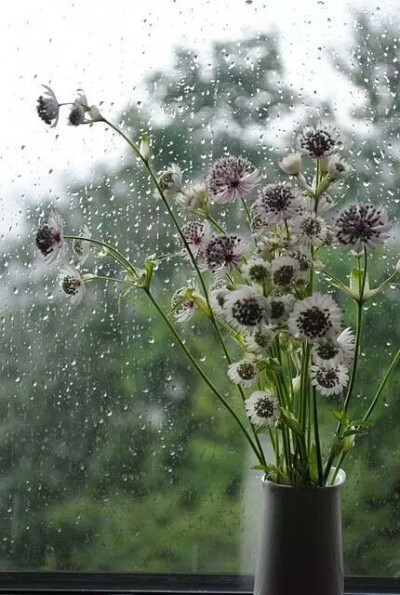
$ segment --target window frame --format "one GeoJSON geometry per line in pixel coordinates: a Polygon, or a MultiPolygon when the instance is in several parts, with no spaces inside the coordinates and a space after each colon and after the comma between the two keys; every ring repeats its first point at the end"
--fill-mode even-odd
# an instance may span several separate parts
{"type": "MultiPolygon", "coordinates": [[[[249,575],[150,574],[134,573],[94,573],[62,572],[0,571],[0,593],[12,595],[23,595],[43,593],[47,595],[63,593],[80,593],[93,595],[106,593],[111,595],[124,594],[147,595],[193,595],[197,594],[208,595],[252,595],[253,581],[253,576],[249,575]]],[[[349,576],[345,578],[345,595],[389,594],[394,595],[400,594],[400,578],[349,576]]]]}

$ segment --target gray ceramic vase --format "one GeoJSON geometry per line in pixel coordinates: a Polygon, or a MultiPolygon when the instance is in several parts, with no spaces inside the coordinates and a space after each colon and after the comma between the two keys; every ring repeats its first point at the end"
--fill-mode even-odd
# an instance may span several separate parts
{"type": "Polygon", "coordinates": [[[337,475],[335,486],[319,487],[293,487],[280,485],[262,479],[262,521],[258,560],[255,579],[254,595],[344,595],[341,508],[341,490],[345,480],[345,474],[341,469],[337,475]]]}

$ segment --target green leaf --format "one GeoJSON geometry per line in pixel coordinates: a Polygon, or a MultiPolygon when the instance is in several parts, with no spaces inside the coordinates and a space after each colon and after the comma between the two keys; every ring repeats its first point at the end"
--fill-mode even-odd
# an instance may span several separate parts
{"type": "Polygon", "coordinates": [[[309,459],[309,471],[310,477],[313,481],[317,482],[318,480],[318,466],[317,461],[316,448],[315,444],[313,444],[310,451],[308,459],[309,459]]]}
{"type": "Polygon", "coordinates": [[[281,416],[284,423],[298,436],[303,439],[304,439],[304,433],[300,425],[300,424],[296,418],[293,413],[283,408],[281,408],[281,416]]]}
{"type": "Polygon", "coordinates": [[[334,418],[346,427],[350,426],[350,421],[349,419],[344,412],[337,410],[331,409],[331,412],[334,418]]]}

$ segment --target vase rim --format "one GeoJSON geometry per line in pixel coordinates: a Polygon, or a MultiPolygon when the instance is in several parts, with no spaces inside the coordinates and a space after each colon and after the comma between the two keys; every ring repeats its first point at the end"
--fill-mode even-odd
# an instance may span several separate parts
{"type": "MultiPolygon", "coordinates": [[[[270,484],[274,486],[277,486],[282,489],[286,488],[291,489],[293,488],[298,489],[310,489],[325,490],[341,488],[344,484],[346,480],[346,474],[343,469],[339,469],[336,477],[334,485],[316,486],[301,486],[303,485],[296,486],[284,484],[279,484],[270,480],[266,479],[264,474],[261,478],[261,482],[265,485],[270,484]]],[[[333,466],[329,474],[330,479],[336,470],[333,466]]]]}

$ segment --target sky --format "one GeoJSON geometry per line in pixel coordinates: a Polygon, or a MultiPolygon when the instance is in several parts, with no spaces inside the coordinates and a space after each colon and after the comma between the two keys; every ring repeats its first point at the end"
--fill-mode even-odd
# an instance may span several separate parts
{"type": "Polygon", "coordinates": [[[122,108],[144,100],[143,80],[151,71],[170,67],[174,48],[178,45],[194,48],[200,54],[206,55],[212,40],[233,40],[273,31],[279,43],[286,68],[287,80],[298,90],[304,89],[322,99],[332,98],[343,112],[355,102],[354,91],[342,85],[340,75],[328,65],[328,55],[332,50],[347,54],[354,24],[354,9],[365,10],[376,19],[386,19],[395,13],[395,2],[363,0],[153,0],[74,1],[16,0],[8,5],[0,26],[0,47],[3,92],[0,97],[2,120],[0,166],[0,230],[6,241],[9,234],[18,234],[23,212],[32,201],[39,205],[43,196],[60,194],[68,181],[89,176],[99,160],[116,160],[125,150],[120,141],[102,126],[73,128],[67,125],[63,115],[56,129],[50,129],[37,117],[35,107],[42,83],[52,86],[60,101],[69,101],[79,87],[85,89],[90,103],[102,104],[102,113],[116,119],[122,108]]]}

